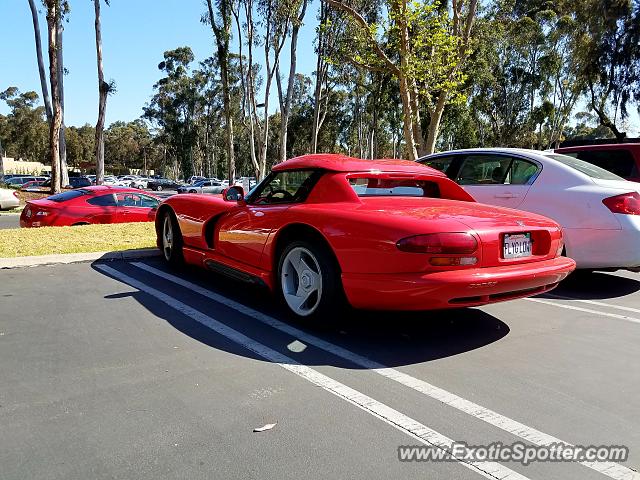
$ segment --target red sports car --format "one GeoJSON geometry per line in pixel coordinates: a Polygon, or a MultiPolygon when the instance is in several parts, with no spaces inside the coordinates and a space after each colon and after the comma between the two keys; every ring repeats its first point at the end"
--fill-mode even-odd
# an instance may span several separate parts
{"type": "Polygon", "coordinates": [[[177,264],[184,261],[249,282],[265,285],[281,297],[285,304],[297,317],[321,317],[344,298],[355,308],[401,310],[419,310],[474,306],[533,295],[550,290],[575,269],[575,261],[561,256],[563,245],[561,227],[546,217],[510,209],[478,204],[460,187],[438,171],[414,162],[395,160],[366,161],[335,155],[307,155],[278,164],[266,178],[247,195],[237,186],[226,189],[221,197],[185,194],[169,198],[160,205],[156,219],[157,243],[168,263],[177,264]]]}
{"type": "Polygon", "coordinates": [[[154,221],[160,199],[152,195],[140,193],[138,189],[104,186],[92,186],[84,188],[69,190],[43,199],[28,201],[22,212],[20,219],[20,227],[63,226],[69,226],[93,224],[139,222],[154,221]]]}

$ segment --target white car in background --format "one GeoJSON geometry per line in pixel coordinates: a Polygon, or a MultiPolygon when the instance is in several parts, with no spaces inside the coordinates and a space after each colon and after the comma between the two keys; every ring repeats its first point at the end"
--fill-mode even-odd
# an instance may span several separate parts
{"type": "Polygon", "coordinates": [[[562,154],[523,149],[491,148],[450,151],[422,157],[419,162],[442,171],[468,191],[478,202],[533,212],[552,218],[563,227],[566,256],[575,260],[579,269],[627,269],[640,272],[640,184],[628,181],[592,164],[562,154]]]}
{"type": "Polygon", "coordinates": [[[18,207],[20,203],[17,191],[15,190],[0,188],[0,210],[6,210],[18,207]]]}

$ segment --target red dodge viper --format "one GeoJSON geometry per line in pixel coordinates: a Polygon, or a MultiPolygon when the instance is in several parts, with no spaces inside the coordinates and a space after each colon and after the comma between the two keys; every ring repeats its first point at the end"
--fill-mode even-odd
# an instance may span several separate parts
{"type": "Polygon", "coordinates": [[[336,155],[321,154],[298,157],[276,165],[268,176],[245,196],[241,187],[230,187],[220,196],[186,194],[172,197],[160,204],[156,218],[157,244],[170,264],[186,262],[248,282],[265,285],[280,297],[291,312],[300,317],[320,317],[345,298],[352,307],[365,309],[420,310],[474,306],[533,295],[550,290],[575,269],[575,261],[560,255],[563,249],[562,231],[558,224],[546,217],[510,209],[478,204],[460,187],[438,171],[413,162],[394,160],[367,161],[336,155]]]}

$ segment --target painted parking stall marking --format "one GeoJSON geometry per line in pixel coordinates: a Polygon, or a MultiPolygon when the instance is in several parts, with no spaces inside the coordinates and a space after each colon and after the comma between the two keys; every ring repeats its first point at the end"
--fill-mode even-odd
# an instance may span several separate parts
{"type": "MultiPolygon", "coordinates": [[[[570,305],[538,298],[527,298],[523,300],[543,304],[576,311],[623,320],[640,324],[640,318],[632,317],[625,315],[612,313],[570,305]]],[[[611,307],[611,305],[605,305],[611,307]]],[[[625,310],[628,307],[624,307],[625,310]]]]}
{"type": "Polygon", "coordinates": [[[547,294],[548,297],[560,300],[565,300],[573,302],[577,302],[614,309],[636,313],[640,313],[640,309],[620,305],[616,305],[599,301],[590,300],[572,297],[561,296],[552,294],[547,294]]]}
{"type": "MultiPolygon", "coordinates": [[[[434,399],[538,446],[549,446],[555,443],[561,443],[571,447],[572,444],[523,424],[422,380],[413,377],[400,371],[386,366],[305,332],[245,305],[211,291],[199,285],[141,262],[132,262],[131,265],[176,284],[242,313],[311,345],[344,359],[412,389],[424,395],[434,399]]],[[[640,474],[629,468],[612,462],[585,462],[579,464],[617,480],[640,480],[640,474]]]]}
{"type": "MultiPolygon", "coordinates": [[[[407,434],[419,442],[451,452],[455,441],[398,411],[307,366],[303,365],[257,341],[248,337],[213,318],[172,297],[106,265],[96,265],[96,269],[153,297],[192,319],[243,347],[316,385],[407,434]]],[[[526,477],[496,462],[465,461],[459,460],[459,464],[487,478],[506,480],[528,480],[526,477]]]]}

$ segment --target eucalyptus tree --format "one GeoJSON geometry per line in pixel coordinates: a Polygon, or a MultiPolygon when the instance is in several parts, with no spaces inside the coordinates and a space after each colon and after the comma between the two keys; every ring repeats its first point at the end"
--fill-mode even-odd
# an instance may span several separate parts
{"type": "Polygon", "coordinates": [[[39,23],[38,11],[34,0],[28,0],[31,13],[34,33],[37,61],[43,101],[48,122],[51,122],[52,115],[51,102],[49,94],[48,84],[43,57],[42,48],[41,35],[39,23]]]}
{"type": "MultiPolygon", "coordinates": [[[[113,82],[106,82],[104,78],[102,47],[101,14],[101,0],[94,0],[95,21],[94,19],[95,31],[96,57],[97,62],[98,84],[99,102],[98,107],[98,117],[95,132],[95,149],[96,171],[96,184],[101,185],[104,180],[104,169],[105,165],[104,152],[104,128],[106,113],[107,96],[115,91],[115,87],[113,82]]],[[[111,0],[103,0],[108,6],[111,0]]]]}
{"type": "Polygon", "coordinates": [[[380,15],[372,22],[350,4],[337,0],[323,0],[342,13],[351,21],[344,33],[342,58],[359,68],[374,72],[384,72],[392,75],[398,82],[403,111],[404,136],[408,158],[414,159],[423,154],[431,153],[434,149],[444,108],[449,102],[457,100],[464,80],[463,67],[471,49],[471,37],[477,9],[477,0],[452,0],[451,4],[437,1],[413,2],[406,0],[387,0],[383,6],[387,15],[380,15]],[[428,118],[423,132],[420,114],[421,104],[425,107],[428,118]]]}
{"type": "Polygon", "coordinates": [[[59,35],[58,31],[61,26],[61,21],[64,13],[68,11],[68,5],[66,1],[54,0],[45,0],[48,35],[49,73],[51,90],[52,104],[52,120],[50,124],[49,146],[52,176],[51,187],[51,193],[57,193],[61,191],[61,169],[59,149],[60,145],[60,132],[62,121],[62,109],[59,86],[58,49],[62,49],[62,44],[59,43],[59,35]]]}
{"type": "Polygon", "coordinates": [[[225,120],[227,155],[227,174],[231,183],[235,177],[236,171],[234,149],[234,135],[233,118],[231,110],[231,100],[229,82],[229,46],[231,35],[231,21],[232,9],[231,4],[233,0],[218,0],[217,4],[218,20],[214,11],[212,0],[207,0],[207,12],[208,16],[206,18],[212,29],[216,40],[217,50],[217,57],[220,69],[223,93],[225,120]]]}
{"type": "Polygon", "coordinates": [[[608,127],[619,141],[627,135],[620,127],[620,123],[628,117],[628,103],[634,99],[640,106],[640,3],[636,0],[621,0],[606,2],[595,0],[584,0],[580,2],[563,2],[568,15],[573,15],[579,28],[575,30],[574,60],[578,66],[578,78],[587,84],[587,98],[601,125],[608,127]]]}
{"type": "Polygon", "coordinates": [[[289,18],[283,21],[290,21],[291,27],[290,48],[289,73],[287,83],[286,95],[283,95],[279,71],[279,62],[276,68],[276,75],[278,88],[281,117],[279,151],[279,161],[282,162],[287,159],[287,134],[288,124],[292,106],[292,99],[295,82],[297,59],[297,47],[300,27],[302,26],[308,4],[308,0],[289,0],[285,7],[289,12],[289,18]]]}
{"type": "Polygon", "coordinates": [[[150,102],[144,109],[144,118],[154,123],[160,130],[160,138],[165,142],[168,154],[174,161],[174,167],[179,166],[185,176],[191,176],[195,170],[193,153],[197,142],[197,115],[201,112],[202,98],[202,83],[200,78],[191,76],[190,66],[194,60],[193,51],[188,47],[182,47],[164,52],[164,59],[157,67],[166,75],[154,85],[155,93],[150,102]]]}

